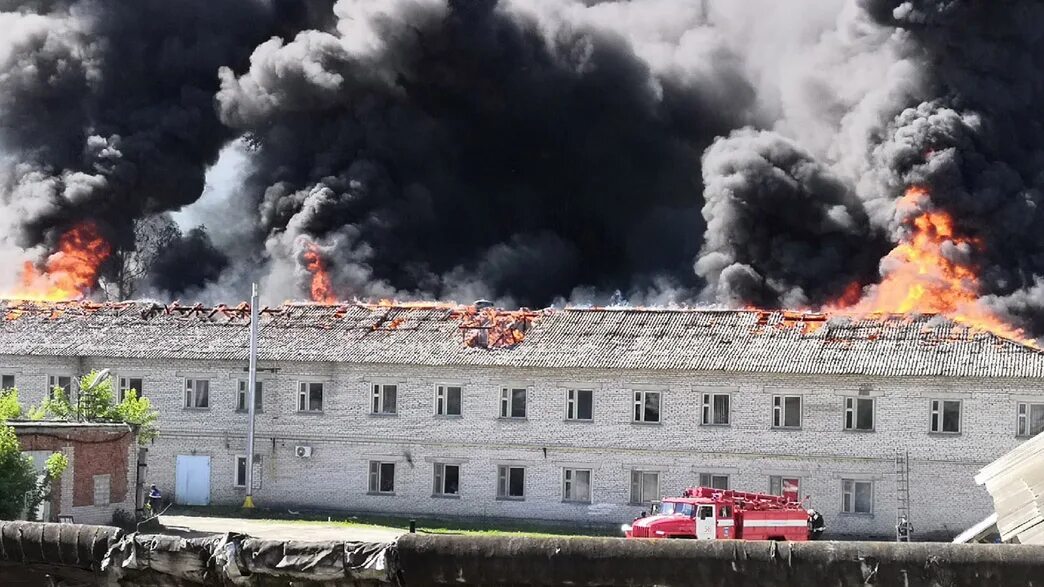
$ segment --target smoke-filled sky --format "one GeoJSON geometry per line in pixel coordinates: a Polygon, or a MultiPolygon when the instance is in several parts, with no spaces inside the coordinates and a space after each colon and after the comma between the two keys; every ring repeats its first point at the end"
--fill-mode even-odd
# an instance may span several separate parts
{"type": "Polygon", "coordinates": [[[975,246],[948,246],[942,253],[975,271],[981,303],[1016,324],[1044,333],[1044,234],[1040,201],[1044,178],[1044,71],[1044,5],[1032,0],[704,0],[218,0],[0,0],[0,261],[7,267],[48,254],[61,232],[83,219],[95,220],[116,247],[135,248],[134,221],[173,212],[184,233],[161,252],[137,291],[154,297],[230,301],[244,298],[250,281],[259,279],[269,300],[306,297],[310,279],[302,255],[313,244],[323,253],[339,297],[492,299],[506,305],[603,302],[620,297],[636,302],[812,307],[833,303],[855,284],[870,293],[888,267],[881,260],[909,235],[895,203],[910,185],[923,186],[975,246]]]}

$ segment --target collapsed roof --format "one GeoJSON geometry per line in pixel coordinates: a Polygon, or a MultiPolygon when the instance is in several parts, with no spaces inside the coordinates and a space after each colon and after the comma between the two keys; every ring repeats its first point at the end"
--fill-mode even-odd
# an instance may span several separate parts
{"type": "MultiPolygon", "coordinates": [[[[289,361],[603,369],[670,370],[910,376],[1044,377],[1044,354],[1020,343],[960,325],[940,317],[884,315],[856,318],[797,312],[744,310],[596,308],[531,311],[510,311],[441,304],[350,304],[330,305],[291,303],[260,310],[259,358],[264,361],[289,361]]],[[[210,307],[144,302],[97,303],[83,302],[43,303],[0,300],[0,354],[161,359],[247,360],[249,309],[247,305],[210,307]]]]}

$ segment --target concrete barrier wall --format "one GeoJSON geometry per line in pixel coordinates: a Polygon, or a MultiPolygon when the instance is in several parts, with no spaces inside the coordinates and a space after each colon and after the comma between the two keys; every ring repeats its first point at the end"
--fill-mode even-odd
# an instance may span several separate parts
{"type": "Polygon", "coordinates": [[[45,584],[44,576],[80,583],[100,585],[156,584],[169,585],[284,585],[309,580],[330,586],[353,585],[412,587],[420,585],[553,585],[598,586],[648,585],[718,587],[793,587],[798,585],[851,586],[956,587],[990,585],[1009,587],[1041,585],[1044,574],[1044,546],[819,542],[791,543],[728,541],[651,541],[604,538],[503,538],[426,535],[405,535],[393,544],[326,542],[264,541],[232,535],[194,539],[142,534],[126,534],[115,528],[0,521],[0,585],[45,584]]]}

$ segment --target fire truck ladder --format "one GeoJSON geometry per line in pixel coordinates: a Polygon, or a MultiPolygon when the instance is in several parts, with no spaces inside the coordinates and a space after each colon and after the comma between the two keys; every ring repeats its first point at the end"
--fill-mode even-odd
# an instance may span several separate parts
{"type": "Polygon", "coordinates": [[[912,535],[912,526],[910,522],[909,464],[909,458],[908,451],[896,447],[895,453],[896,495],[897,502],[896,517],[896,542],[910,542],[912,535]]]}

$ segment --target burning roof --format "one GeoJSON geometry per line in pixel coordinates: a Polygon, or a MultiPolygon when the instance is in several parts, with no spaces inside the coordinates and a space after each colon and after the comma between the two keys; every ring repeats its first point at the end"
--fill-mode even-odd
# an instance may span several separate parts
{"type": "MultiPolygon", "coordinates": [[[[830,317],[826,314],[746,310],[650,309],[581,309],[512,311],[447,304],[321,304],[290,303],[261,310],[260,351],[261,360],[560,368],[850,374],[912,376],[1044,377],[1044,355],[1031,347],[936,316],[873,315],[865,317],[830,317]]],[[[133,302],[97,304],[91,303],[0,302],[0,354],[17,355],[118,357],[157,359],[246,360],[249,313],[247,305],[206,307],[133,302]]]]}

